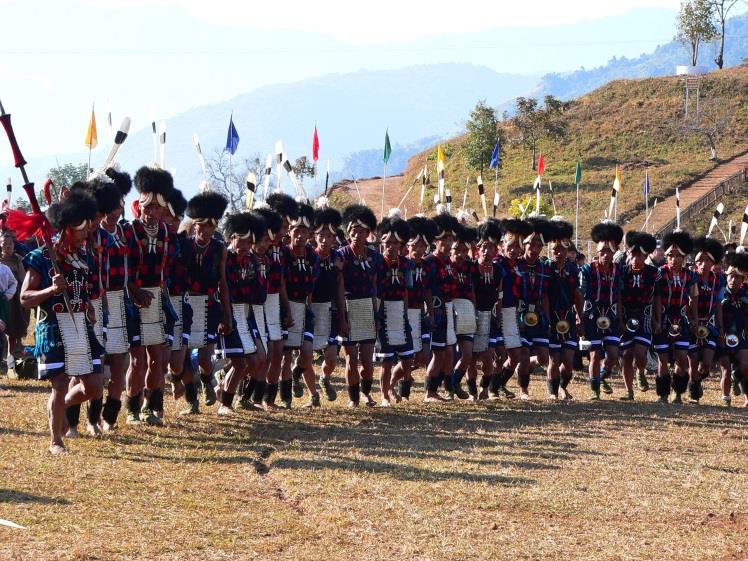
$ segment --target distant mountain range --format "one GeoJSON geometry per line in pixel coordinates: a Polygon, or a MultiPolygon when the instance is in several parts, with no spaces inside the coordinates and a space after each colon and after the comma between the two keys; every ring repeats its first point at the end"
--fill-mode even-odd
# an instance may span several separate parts
{"type": "MultiPolygon", "coordinates": [[[[312,133],[316,122],[321,144],[321,170],[330,158],[333,179],[381,175],[384,134],[387,129],[394,147],[387,174],[394,174],[404,171],[408,158],[439,141],[461,132],[472,108],[480,99],[502,110],[512,108],[514,98],[520,95],[542,96],[549,93],[566,100],[586,93],[613,79],[673,75],[676,65],[688,61],[688,51],[680,43],[670,42],[636,58],[613,58],[604,66],[542,76],[499,73],[485,66],[460,63],[430,64],[391,70],[362,70],[350,73],[331,74],[290,83],[266,86],[219,103],[193,108],[168,119],[166,167],[176,170],[176,183],[188,194],[194,193],[202,176],[192,139],[196,132],[207,157],[224,148],[229,117],[232,113],[240,138],[239,151],[234,160],[238,167],[244,158],[271,153],[277,140],[283,140],[286,151],[292,161],[302,155],[311,156],[312,133]]],[[[121,154],[121,164],[131,171],[154,158],[150,126],[137,123],[121,154]]],[[[725,58],[726,66],[738,64],[748,55],[748,14],[733,17],[728,23],[725,58]]],[[[57,163],[86,161],[87,154],[78,153],[33,159],[31,168],[38,178],[57,163]]],[[[702,47],[701,63],[713,68],[713,47],[702,47]]],[[[94,154],[93,166],[104,157],[105,147],[94,154]]],[[[18,176],[6,166],[0,167],[0,174],[18,176]]],[[[476,60],[486,61],[482,53],[476,60]]],[[[576,24],[582,32],[586,27],[576,24]]]]}

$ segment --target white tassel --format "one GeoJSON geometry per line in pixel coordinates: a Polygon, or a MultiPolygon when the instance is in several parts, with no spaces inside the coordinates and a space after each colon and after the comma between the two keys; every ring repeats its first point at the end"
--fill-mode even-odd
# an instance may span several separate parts
{"type": "Polygon", "coordinates": [[[323,195],[316,200],[315,207],[318,209],[324,209],[329,207],[329,198],[323,195]]]}

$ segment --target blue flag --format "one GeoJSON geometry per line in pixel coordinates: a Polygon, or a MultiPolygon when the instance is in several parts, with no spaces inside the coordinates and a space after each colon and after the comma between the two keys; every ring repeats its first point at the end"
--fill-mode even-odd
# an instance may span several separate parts
{"type": "Polygon", "coordinates": [[[228,130],[227,138],[225,150],[229,152],[232,156],[237,152],[238,144],[240,139],[237,131],[233,123],[233,115],[231,115],[230,122],[228,130]]]}
{"type": "Polygon", "coordinates": [[[645,198],[649,196],[650,188],[650,182],[648,174],[648,170],[645,170],[644,190],[644,194],[645,198]]]}
{"type": "Polygon", "coordinates": [[[492,153],[491,160],[489,167],[491,169],[498,168],[500,164],[500,144],[498,138],[492,153]]]}

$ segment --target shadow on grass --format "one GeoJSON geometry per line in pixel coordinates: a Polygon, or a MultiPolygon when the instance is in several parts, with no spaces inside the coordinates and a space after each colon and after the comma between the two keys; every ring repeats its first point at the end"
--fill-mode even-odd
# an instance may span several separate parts
{"type": "Polygon", "coordinates": [[[49,504],[70,505],[69,501],[65,499],[46,497],[9,489],[0,488],[0,503],[22,503],[45,504],[49,504]]]}

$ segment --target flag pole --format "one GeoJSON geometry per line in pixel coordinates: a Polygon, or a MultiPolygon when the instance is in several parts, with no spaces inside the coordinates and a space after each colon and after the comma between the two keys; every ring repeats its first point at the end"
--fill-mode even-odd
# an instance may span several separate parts
{"type": "Polygon", "coordinates": [[[576,182],[576,202],[575,225],[575,245],[578,250],[579,244],[579,202],[580,184],[576,182]]]}
{"type": "Polygon", "coordinates": [[[381,205],[381,209],[380,220],[384,218],[384,207],[385,187],[387,171],[387,162],[385,161],[383,166],[384,168],[383,178],[382,182],[381,205]]]}

